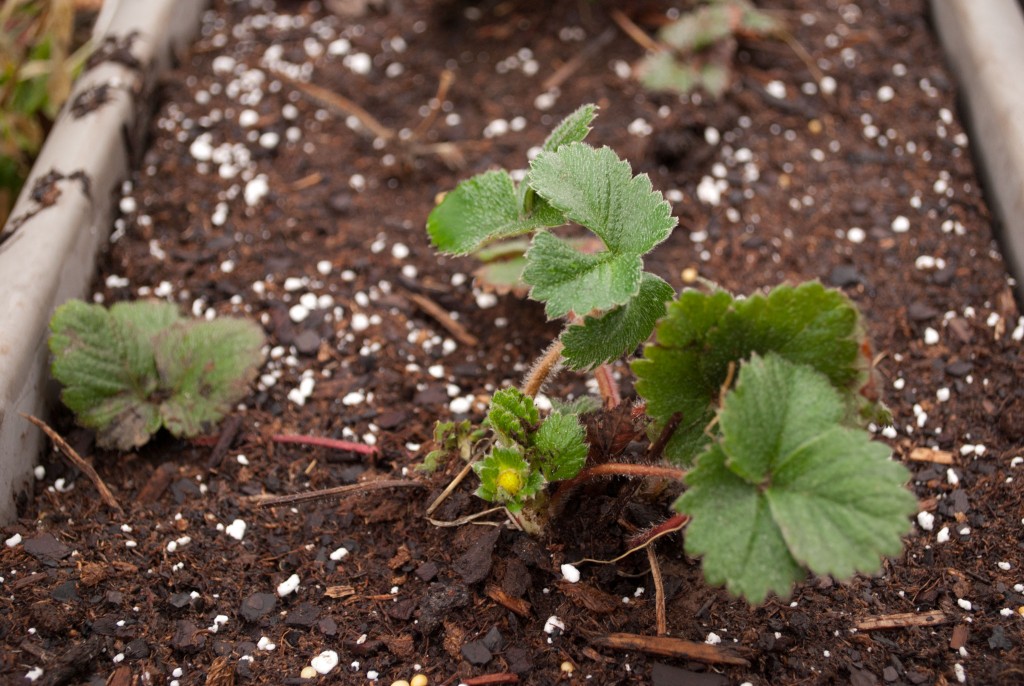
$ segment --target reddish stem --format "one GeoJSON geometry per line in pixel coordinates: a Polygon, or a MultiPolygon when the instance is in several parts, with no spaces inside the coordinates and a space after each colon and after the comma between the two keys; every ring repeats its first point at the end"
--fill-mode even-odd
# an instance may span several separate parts
{"type": "Polygon", "coordinates": [[[603,476],[617,476],[660,478],[682,479],[687,471],[677,468],[653,465],[609,462],[581,470],[573,480],[582,481],[603,476]]]}
{"type": "Polygon", "coordinates": [[[602,364],[595,370],[594,375],[597,382],[600,394],[604,402],[605,409],[611,410],[617,407],[621,402],[618,385],[614,378],[610,366],[606,364],[602,364]]]}
{"type": "Polygon", "coordinates": [[[627,542],[631,549],[635,549],[643,546],[654,539],[666,533],[681,529],[690,519],[689,515],[683,514],[676,514],[663,522],[649,529],[643,531],[630,538],[627,542]]]}
{"type": "Polygon", "coordinates": [[[495,673],[462,679],[462,683],[468,686],[482,686],[492,684],[510,684],[519,682],[519,677],[514,673],[495,673]]]}
{"type": "Polygon", "coordinates": [[[271,437],[272,441],[276,443],[288,443],[324,447],[337,450],[354,452],[367,455],[375,455],[379,453],[378,448],[348,441],[323,437],[305,435],[283,434],[276,434],[271,437]]]}

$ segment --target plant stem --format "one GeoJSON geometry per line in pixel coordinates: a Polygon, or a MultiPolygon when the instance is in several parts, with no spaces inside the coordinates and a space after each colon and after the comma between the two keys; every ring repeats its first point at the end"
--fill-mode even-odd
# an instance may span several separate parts
{"type": "Polygon", "coordinates": [[[352,442],[324,437],[302,435],[286,434],[276,434],[271,437],[272,442],[279,443],[289,443],[331,448],[331,449],[354,452],[367,455],[375,455],[379,453],[379,449],[374,447],[352,442]]]}
{"type": "Polygon", "coordinates": [[[268,507],[294,504],[314,500],[322,500],[341,497],[352,494],[392,488],[426,488],[425,484],[417,481],[407,480],[386,480],[368,481],[315,491],[282,496],[264,495],[250,496],[250,500],[260,507],[268,507]]]}
{"type": "Polygon", "coordinates": [[[628,542],[632,550],[640,548],[665,535],[681,529],[689,520],[689,516],[684,514],[676,514],[666,520],[660,524],[645,530],[631,537],[628,542]]]}
{"type": "Polygon", "coordinates": [[[663,636],[667,634],[667,622],[664,587],[659,563],[653,546],[648,546],[646,550],[651,571],[652,578],[655,589],[656,625],[656,631],[658,636],[663,636]]]}
{"type": "Polygon", "coordinates": [[[685,476],[686,470],[671,467],[652,465],[609,462],[581,470],[574,479],[575,482],[584,481],[603,476],[616,476],[681,479],[685,476]]]}
{"type": "Polygon", "coordinates": [[[617,407],[621,402],[621,397],[619,392],[618,385],[614,378],[610,366],[606,364],[602,364],[595,370],[594,375],[597,382],[600,394],[604,401],[605,410],[611,410],[617,407]]]}
{"type": "Polygon", "coordinates": [[[558,365],[564,346],[561,340],[556,340],[537,361],[524,381],[522,389],[523,393],[532,398],[536,396],[549,376],[554,372],[558,365]]]}

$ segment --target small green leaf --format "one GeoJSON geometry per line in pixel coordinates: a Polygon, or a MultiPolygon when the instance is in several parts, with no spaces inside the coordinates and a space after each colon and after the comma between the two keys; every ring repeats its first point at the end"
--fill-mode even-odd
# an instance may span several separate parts
{"type": "Polygon", "coordinates": [[[701,51],[723,39],[731,37],[735,29],[732,17],[735,13],[732,2],[722,2],[703,6],[682,16],[677,20],[665,25],[658,33],[659,40],[681,53],[701,51]]]}
{"type": "Polygon", "coordinates": [[[264,358],[261,349],[264,338],[262,328],[248,320],[225,318],[211,321],[191,321],[179,323],[163,332],[156,340],[155,357],[161,380],[161,385],[170,395],[159,407],[164,426],[177,437],[197,435],[222,418],[231,408],[232,403],[244,396],[264,358]]]}
{"type": "Polygon", "coordinates": [[[459,255],[468,254],[492,240],[517,236],[542,227],[561,224],[563,220],[558,213],[547,212],[523,213],[520,209],[520,202],[515,185],[507,172],[503,170],[493,170],[473,177],[458,184],[428,216],[427,229],[433,244],[442,252],[459,255]]]}
{"type": "Polygon", "coordinates": [[[542,149],[546,151],[557,151],[562,145],[575,142],[582,142],[587,136],[591,129],[591,124],[596,116],[598,107],[592,104],[588,104],[580,107],[560,122],[544,142],[542,149]]]}
{"type": "Polygon", "coordinates": [[[576,476],[585,464],[588,453],[588,446],[585,440],[586,432],[576,415],[553,413],[545,420],[533,437],[533,448],[536,452],[541,472],[548,482],[570,479],[576,476]]]}
{"type": "Polygon", "coordinates": [[[518,512],[528,500],[534,497],[544,486],[543,476],[538,472],[534,471],[517,448],[497,447],[487,456],[473,465],[474,471],[480,479],[481,483],[476,492],[477,496],[487,501],[503,504],[512,512],[518,512]]]}
{"type": "Polygon", "coordinates": [[[527,254],[523,277],[524,281],[532,286],[529,297],[545,303],[545,310],[549,319],[563,318],[570,313],[586,314],[594,310],[604,310],[627,303],[638,292],[642,275],[643,257],[633,254],[618,254],[606,251],[595,253],[582,253],[546,230],[535,234],[533,245],[527,254]]]}
{"type": "Polygon", "coordinates": [[[535,406],[532,398],[524,394],[518,388],[510,387],[498,391],[492,396],[490,408],[485,423],[489,426],[508,444],[529,445],[529,436],[536,428],[540,421],[539,412],[535,406]]]}
{"type": "Polygon", "coordinates": [[[582,143],[569,143],[554,151],[543,151],[532,163],[527,183],[570,219],[586,227],[602,239],[610,252],[617,254],[643,255],[667,237],[676,224],[669,205],[658,192],[653,191],[647,174],[633,176],[628,162],[622,160],[608,147],[596,149],[582,143]]]}
{"type": "Polygon", "coordinates": [[[551,399],[553,411],[561,414],[582,415],[592,413],[602,408],[602,402],[598,399],[589,395],[584,395],[569,401],[561,401],[557,399],[551,399]]]}
{"type": "Polygon", "coordinates": [[[677,502],[677,508],[693,517],[686,534],[687,553],[704,556],[704,570],[710,582],[720,583],[757,604],[771,591],[788,596],[788,585],[803,575],[802,568],[842,578],[879,569],[880,556],[897,554],[917,501],[903,486],[909,476],[904,467],[890,460],[888,447],[872,442],[865,432],[841,425],[846,401],[823,374],[774,354],[763,358],[755,356],[742,368],[736,388],[728,394],[719,416],[723,440],[706,451],[686,479],[688,489],[677,502]]]}
{"type": "Polygon", "coordinates": [[[564,354],[567,366],[577,370],[590,369],[612,360],[633,349],[651,335],[655,324],[665,313],[665,303],[672,298],[674,291],[671,286],[658,277],[644,272],[638,293],[627,303],[598,317],[587,316],[582,325],[571,325],[562,335],[561,339],[565,347],[564,354]]]}

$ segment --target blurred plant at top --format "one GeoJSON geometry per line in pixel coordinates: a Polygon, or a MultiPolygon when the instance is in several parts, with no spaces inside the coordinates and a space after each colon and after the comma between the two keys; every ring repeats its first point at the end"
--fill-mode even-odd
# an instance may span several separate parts
{"type": "Polygon", "coordinates": [[[0,226],[4,223],[45,137],[46,132],[69,95],[73,81],[88,57],[90,46],[87,42],[75,50],[75,11],[84,4],[78,0],[3,0],[0,4],[0,226]]]}
{"type": "Polygon", "coordinates": [[[732,76],[732,64],[740,38],[783,38],[787,29],[784,23],[756,7],[750,0],[713,0],[663,26],[658,32],[656,44],[646,46],[652,51],[638,66],[639,79],[646,88],[657,91],[672,91],[685,94],[701,88],[714,98],[721,96],[728,87],[732,76]]]}

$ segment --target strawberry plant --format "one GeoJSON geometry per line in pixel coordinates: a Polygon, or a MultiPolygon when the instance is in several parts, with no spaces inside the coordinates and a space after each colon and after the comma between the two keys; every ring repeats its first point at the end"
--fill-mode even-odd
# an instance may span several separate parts
{"type": "Polygon", "coordinates": [[[582,142],[597,108],[585,105],[559,124],[519,186],[506,171],[489,171],[461,183],[431,214],[427,231],[440,252],[466,255],[495,241],[530,236],[521,276],[532,298],[543,303],[548,318],[565,320],[566,327],[519,388],[495,392],[481,432],[448,424],[440,436],[439,451],[457,447],[481,480],[477,496],[504,505],[518,525],[537,533],[549,519],[547,484],[580,476],[591,451],[578,413],[592,408],[562,406],[543,417],[532,398],[559,363],[578,371],[596,370],[653,337],[632,367],[659,453],[677,466],[690,468],[674,508],[691,519],[685,537],[686,551],[702,558],[707,579],[756,604],[773,592],[783,596],[809,572],[844,577],[877,570],[881,556],[897,554],[917,501],[903,486],[909,475],[863,428],[869,422],[888,422],[888,413],[874,392],[869,346],[856,307],[843,293],[812,282],[739,298],[721,290],[675,292],[664,280],[643,270],[643,256],[668,236],[675,224],[668,205],[643,174],[638,176],[608,148],[595,149],[582,142]],[[589,230],[602,244],[596,252],[582,252],[551,230],[571,222],[589,230]]]}
{"type": "Polygon", "coordinates": [[[49,346],[53,355],[52,374],[63,385],[61,400],[75,413],[78,423],[96,430],[97,445],[126,451],[145,444],[162,426],[178,437],[195,436],[223,417],[246,392],[262,361],[263,331],[254,323],[239,319],[200,321],[183,319],[173,304],[147,301],[119,303],[108,309],[73,299],[58,308],[51,320],[49,346]]]}

